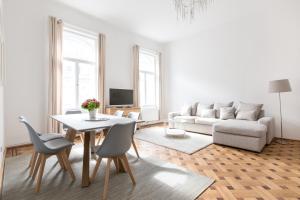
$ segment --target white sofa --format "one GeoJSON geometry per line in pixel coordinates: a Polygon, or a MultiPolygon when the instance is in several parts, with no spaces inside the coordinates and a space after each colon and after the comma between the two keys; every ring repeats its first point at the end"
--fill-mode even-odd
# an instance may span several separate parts
{"type": "Polygon", "coordinates": [[[263,111],[260,111],[259,116],[257,120],[243,120],[233,119],[223,120],[219,118],[210,118],[198,116],[196,115],[197,111],[196,112],[197,106],[193,105],[195,106],[191,106],[191,111],[190,115],[186,114],[182,114],[182,112],[172,112],[168,114],[169,128],[183,129],[183,130],[211,135],[213,136],[213,143],[220,144],[240,148],[258,152],[261,152],[266,144],[270,144],[274,136],[273,125],[273,121],[272,117],[265,117],[263,111]]]}

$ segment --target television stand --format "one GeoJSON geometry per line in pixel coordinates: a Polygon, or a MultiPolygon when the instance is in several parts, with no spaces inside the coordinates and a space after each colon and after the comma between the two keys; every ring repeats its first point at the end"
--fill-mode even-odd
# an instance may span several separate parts
{"type": "Polygon", "coordinates": [[[141,110],[140,107],[132,107],[128,106],[120,107],[112,106],[109,106],[105,107],[105,114],[111,115],[115,115],[113,114],[118,110],[124,111],[124,112],[123,116],[126,117],[128,116],[128,113],[133,112],[139,112],[140,114],[141,110]]]}

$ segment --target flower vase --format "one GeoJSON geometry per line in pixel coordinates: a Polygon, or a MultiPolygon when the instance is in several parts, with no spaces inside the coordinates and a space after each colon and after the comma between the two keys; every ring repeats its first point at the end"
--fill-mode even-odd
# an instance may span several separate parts
{"type": "Polygon", "coordinates": [[[96,119],[96,109],[91,110],[89,112],[89,116],[91,120],[96,119]]]}

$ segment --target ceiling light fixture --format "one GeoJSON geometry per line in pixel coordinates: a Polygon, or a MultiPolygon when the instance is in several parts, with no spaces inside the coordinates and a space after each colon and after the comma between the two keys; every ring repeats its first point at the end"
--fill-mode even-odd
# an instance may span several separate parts
{"type": "Polygon", "coordinates": [[[183,21],[188,20],[191,22],[194,18],[195,16],[195,12],[199,11],[197,12],[203,11],[207,9],[208,5],[212,4],[213,0],[173,0],[175,5],[175,8],[177,13],[177,17],[178,21],[179,19],[183,21]]]}

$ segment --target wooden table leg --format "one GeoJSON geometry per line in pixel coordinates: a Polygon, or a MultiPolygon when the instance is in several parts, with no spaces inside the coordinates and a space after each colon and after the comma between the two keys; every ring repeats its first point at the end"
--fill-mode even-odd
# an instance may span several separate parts
{"type": "MultiPolygon", "coordinates": [[[[76,135],[77,132],[75,132],[77,131],[71,128],[68,128],[65,138],[71,142],[73,143],[75,139],[76,135]]],[[[72,147],[69,147],[66,151],[67,155],[68,159],[72,148],[72,147]]]]}
{"type": "Polygon", "coordinates": [[[90,155],[90,136],[91,132],[85,132],[84,139],[84,146],[83,159],[82,176],[82,187],[88,187],[90,183],[89,174],[90,155]]]}

